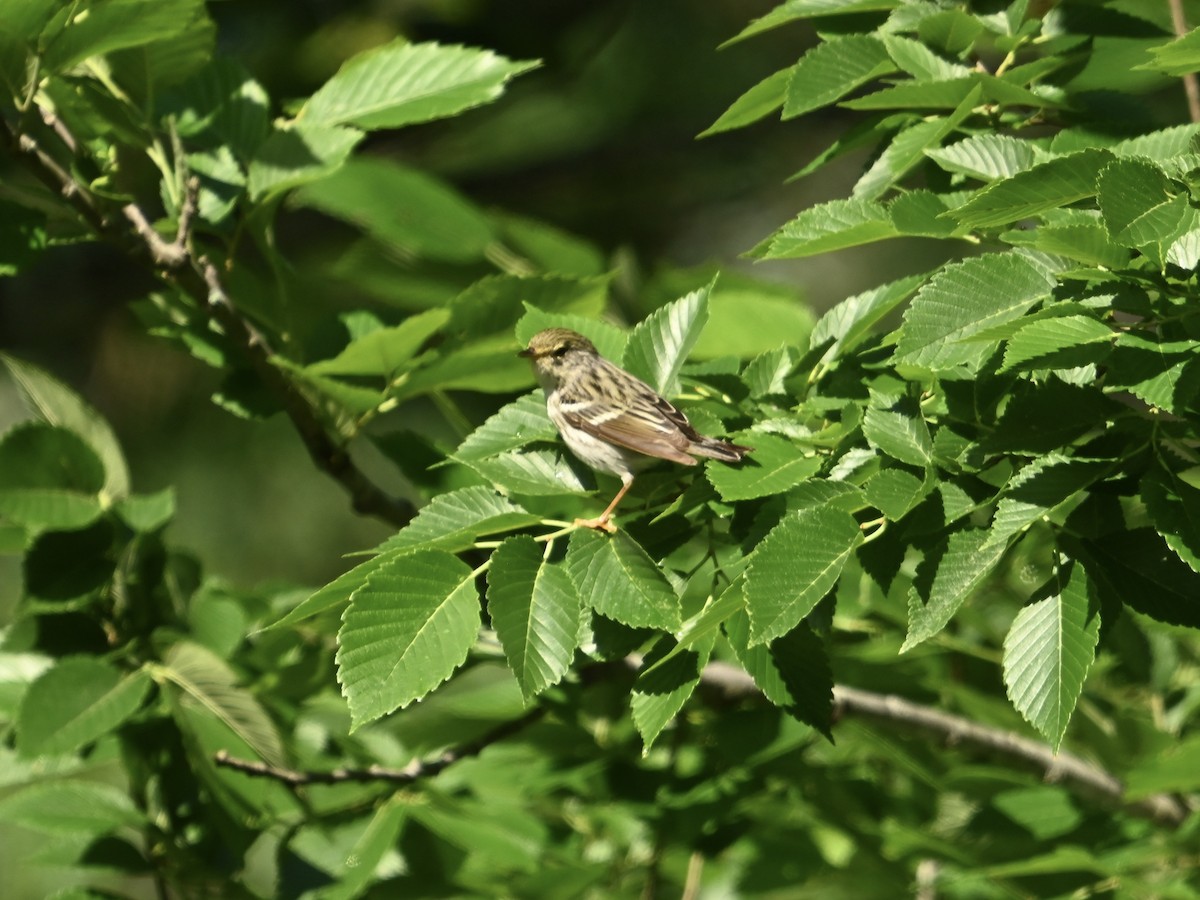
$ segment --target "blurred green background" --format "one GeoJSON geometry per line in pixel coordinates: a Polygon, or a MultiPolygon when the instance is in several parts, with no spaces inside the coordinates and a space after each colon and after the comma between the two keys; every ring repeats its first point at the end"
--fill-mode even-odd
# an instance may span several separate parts
{"type": "MultiPolygon", "coordinates": [[[[782,294],[820,310],[862,289],[939,263],[937,242],[899,242],[792,263],[753,264],[738,257],[801,208],[845,194],[863,167],[864,154],[851,154],[804,180],[787,181],[848,123],[839,112],[780,124],[775,116],[745,130],[696,140],[738,95],[769,74],[795,61],[813,39],[803,26],[789,26],[747,43],[717,48],[772,2],[636,2],[504,4],[458,0],[343,2],[212,2],[220,50],[242,63],[277,98],[300,98],[312,92],[351,54],[398,37],[482,46],[516,59],[542,58],[542,67],[514,81],[501,102],[451,121],[373,137],[362,150],[387,155],[445,178],[482,206],[539,219],[589,241],[618,273],[619,318],[631,322],[716,268],[778,283],[782,294]]],[[[199,556],[208,570],[243,586],[263,582],[324,583],[349,565],[342,554],[372,546],[388,534],[386,526],[354,516],[341,490],[313,467],[287,422],[280,415],[259,423],[236,419],[208,400],[218,382],[214,372],[140,330],[128,306],[155,287],[148,278],[103,246],[62,246],[19,275],[0,280],[0,348],[44,366],[80,390],[113,424],[125,447],[138,492],[176,486],[179,511],[168,538],[199,556]]],[[[279,234],[295,260],[342,253],[338,225],[309,211],[285,214],[279,234]]],[[[0,622],[19,589],[11,558],[0,557],[0,622]]],[[[10,384],[0,381],[0,428],[26,415],[10,384]]]]}

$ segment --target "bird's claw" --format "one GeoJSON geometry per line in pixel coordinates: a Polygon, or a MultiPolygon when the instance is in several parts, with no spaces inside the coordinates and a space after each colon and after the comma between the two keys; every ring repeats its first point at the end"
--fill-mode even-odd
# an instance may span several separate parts
{"type": "Polygon", "coordinates": [[[602,516],[589,519],[576,518],[573,524],[577,527],[582,527],[605,531],[610,534],[615,534],[618,529],[608,516],[602,516]]]}

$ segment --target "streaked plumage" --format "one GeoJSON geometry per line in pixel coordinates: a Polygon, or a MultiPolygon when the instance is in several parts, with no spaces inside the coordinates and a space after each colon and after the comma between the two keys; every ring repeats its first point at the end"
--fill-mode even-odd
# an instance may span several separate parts
{"type": "Polygon", "coordinates": [[[621,477],[623,486],[608,508],[596,519],[580,520],[580,524],[612,531],[611,514],[632,484],[635,473],[657,457],[686,465],[697,465],[697,456],[737,463],[752,449],[699,434],[679,410],[642,381],[604,359],[586,337],[568,329],[552,328],[535,334],[520,355],[531,359],[546,396],[548,414],[571,451],[589,467],[621,477]]]}

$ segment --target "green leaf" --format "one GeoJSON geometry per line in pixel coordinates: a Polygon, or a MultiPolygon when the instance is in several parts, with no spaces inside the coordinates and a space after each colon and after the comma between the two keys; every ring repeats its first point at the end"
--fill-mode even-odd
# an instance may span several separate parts
{"type": "Polygon", "coordinates": [[[897,360],[940,371],[960,365],[977,366],[993,351],[989,344],[977,345],[965,340],[991,327],[1018,318],[1054,287],[1054,278],[1027,257],[1012,253],[974,257],[945,266],[918,292],[904,316],[904,324],[896,350],[897,360]]]}
{"type": "Polygon", "coordinates": [[[253,694],[238,684],[238,676],[223,659],[203,646],[189,641],[178,641],[166,651],[158,671],[181,690],[191,700],[230,729],[267,763],[280,767],[285,763],[283,745],[277,728],[253,694]]]}
{"type": "Polygon", "coordinates": [[[515,357],[518,347],[512,336],[514,327],[527,313],[530,306],[552,313],[580,316],[594,319],[601,316],[607,303],[608,277],[577,278],[554,275],[531,277],[504,275],[480,279],[458,294],[450,303],[451,321],[448,329],[464,340],[496,335],[505,339],[512,360],[519,363],[523,371],[529,372],[528,363],[515,357]]]}
{"type": "Polygon", "coordinates": [[[863,418],[863,433],[871,446],[899,461],[923,468],[933,460],[933,445],[927,423],[922,417],[901,412],[868,407],[863,418]]]}
{"type": "Polygon", "coordinates": [[[707,323],[690,355],[695,360],[729,358],[749,359],[766,351],[777,349],[781,341],[793,346],[803,346],[814,322],[814,318],[807,305],[793,290],[757,283],[742,284],[737,278],[724,275],[709,297],[707,323]]]}
{"type": "Polygon", "coordinates": [[[368,576],[366,583],[354,592],[339,632],[338,679],[351,710],[352,730],[418,700],[443,682],[464,662],[479,630],[479,598],[471,568],[447,552],[423,551],[392,558],[368,576]]]}
{"type": "Polygon", "coordinates": [[[727,464],[714,461],[706,465],[706,477],[725,501],[744,500],[775,495],[783,492],[816,474],[823,465],[822,459],[790,440],[779,436],[760,432],[747,432],[737,435],[737,439],[753,442],[753,452],[737,464],[727,464]]]}
{"type": "Polygon", "coordinates": [[[679,598],[659,567],[639,544],[622,531],[609,537],[590,529],[579,528],[572,533],[565,564],[584,607],[630,627],[646,627],[673,632],[681,627],[681,615],[679,598]]]}
{"type": "Polygon", "coordinates": [[[98,494],[106,481],[103,465],[93,449],[76,433],[65,428],[34,421],[20,424],[6,433],[0,443],[0,516],[27,527],[70,530],[84,527],[97,519],[103,512],[103,505],[98,494]]]}
{"type": "Polygon", "coordinates": [[[213,149],[225,145],[241,163],[249,162],[270,131],[270,99],[265,91],[238,62],[226,57],[217,57],[172,90],[169,103],[179,135],[203,147],[213,149]]]}
{"type": "Polygon", "coordinates": [[[981,529],[969,529],[951,533],[944,553],[938,558],[928,556],[922,564],[926,577],[919,577],[909,593],[909,631],[899,652],[905,652],[934,636],[944,629],[959,607],[990,574],[1004,555],[1006,544],[989,542],[989,532],[981,529]]]}
{"type": "Polygon", "coordinates": [[[907,236],[920,236],[938,238],[948,237],[960,230],[952,219],[944,215],[950,208],[943,197],[926,190],[912,190],[900,195],[889,205],[888,210],[892,222],[899,234],[907,236]]]}
{"type": "Polygon", "coordinates": [[[753,253],[763,259],[802,258],[895,237],[899,234],[886,208],[881,204],[868,200],[853,199],[829,201],[806,209],[794,219],[776,231],[753,253]]]}
{"type": "Polygon", "coordinates": [[[1014,707],[1058,750],[1095,654],[1099,638],[1100,618],[1089,602],[1087,577],[1082,565],[1072,565],[1068,573],[1057,574],[1057,593],[1024,607],[1018,614],[1004,642],[1003,672],[1006,690],[1014,707]]]}
{"type": "Polygon", "coordinates": [[[129,492],[129,475],[127,466],[116,437],[110,426],[95,410],[64,384],[37,367],[0,352],[0,362],[5,365],[25,400],[43,420],[52,425],[60,426],[80,435],[102,460],[105,476],[104,491],[109,497],[118,498],[129,492]]]}
{"type": "Polygon", "coordinates": [[[933,489],[931,484],[902,469],[885,469],[868,479],[863,488],[867,501],[882,512],[887,518],[893,521],[900,519],[920,502],[933,489]]]}
{"type": "Polygon", "coordinates": [[[452,454],[452,458],[460,462],[469,463],[521,448],[533,442],[555,442],[558,437],[557,430],[547,415],[545,398],[540,390],[504,406],[467,437],[452,454]]]}
{"type": "Polygon", "coordinates": [[[504,493],[532,496],[584,495],[591,492],[593,487],[589,474],[582,465],[555,449],[534,449],[508,452],[470,461],[468,465],[504,493]]]}
{"type": "Polygon", "coordinates": [[[1112,467],[1111,463],[1103,461],[1068,459],[1055,453],[1037,458],[1021,469],[1006,485],[996,509],[987,546],[997,543],[1005,544],[1035,522],[1051,515],[1075,498],[1086,488],[1104,476],[1112,467]]]}
{"type": "Polygon", "coordinates": [[[401,251],[432,259],[459,262],[479,260],[494,237],[493,226],[485,214],[447,184],[424,173],[381,158],[356,158],[348,161],[324,178],[301,187],[295,195],[296,202],[360,227],[377,240],[401,251]]]}
{"type": "Polygon", "coordinates": [[[247,169],[247,189],[252,200],[261,200],[270,196],[328,176],[344,163],[365,135],[359,130],[338,126],[326,126],[298,122],[281,124],[261,143],[247,169]]]}
{"type": "Polygon", "coordinates": [[[82,528],[94,522],[103,515],[104,508],[96,497],[58,489],[15,488],[0,490],[0,517],[27,527],[72,530],[82,528]]]}
{"type": "Polygon", "coordinates": [[[926,154],[945,170],[953,174],[960,174],[989,182],[1010,178],[1033,167],[1038,158],[1038,151],[1032,142],[1004,135],[986,133],[972,136],[948,146],[929,149],[926,154]]]}
{"type": "Polygon", "coordinates": [[[751,624],[750,644],[761,644],[782,636],[792,630],[834,586],[851,554],[861,544],[863,537],[857,523],[849,513],[832,507],[815,507],[788,515],[772,530],[757,548],[745,576],[745,592],[751,624]]]}
{"type": "Polygon", "coordinates": [[[884,11],[891,10],[901,5],[902,0],[786,0],[766,14],[754,20],[736,36],[725,43],[723,47],[797,20],[854,13],[884,11]]]}
{"type": "Polygon", "coordinates": [[[883,42],[874,37],[865,35],[851,35],[825,40],[808,51],[792,69],[784,101],[783,119],[794,118],[837,101],[858,87],[896,70],[883,42]]]}
{"type": "Polygon", "coordinates": [[[138,710],[153,685],[141,670],[125,676],[110,664],[91,657],[71,657],[63,660],[37,678],[25,692],[17,719],[17,747],[22,756],[52,755],[70,753],[115,729],[138,710]]]}
{"type": "Polygon", "coordinates": [[[821,359],[826,364],[861,343],[881,320],[912,295],[924,279],[920,276],[911,276],[872,289],[844,300],[824,314],[814,327],[810,337],[810,350],[832,340],[821,359]]]}
{"type": "Polygon", "coordinates": [[[662,637],[647,654],[639,671],[630,698],[631,712],[634,724],[643,742],[643,754],[648,753],[655,741],[669,722],[678,714],[699,683],[702,671],[708,663],[716,637],[715,632],[696,642],[690,647],[679,652],[673,652],[678,645],[672,637],[662,637]]]}
{"type": "Polygon", "coordinates": [[[336,874],[336,881],[323,887],[319,892],[320,900],[353,900],[366,894],[369,888],[381,878],[378,874],[380,865],[386,855],[396,847],[403,826],[410,813],[412,805],[402,792],[397,792],[377,806],[370,821],[359,837],[344,855],[344,864],[336,874]]]}
{"type": "Polygon", "coordinates": [[[147,495],[130,495],[119,500],[114,507],[117,514],[128,526],[136,531],[147,534],[158,530],[168,523],[174,516],[176,507],[174,488],[169,486],[163,490],[147,495]]]}
{"type": "Polygon", "coordinates": [[[1156,530],[1184,563],[1191,567],[1193,571],[1200,572],[1200,490],[1189,484],[1175,472],[1161,467],[1152,470],[1143,478],[1140,487],[1140,494],[1156,530]]]}
{"type": "Polygon", "coordinates": [[[508,80],[537,66],[538,62],[515,62],[485,50],[425,43],[411,44],[399,40],[354,56],[308,100],[298,116],[302,121],[318,124],[351,124],[365,129],[394,128],[453,115],[495,100],[501,95],[508,80]]]}
{"type": "Polygon", "coordinates": [[[972,229],[1001,225],[1033,217],[1048,210],[1068,205],[1096,194],[1098,174],[1114,159],[1106,149],[1089,149],[1054,159],[993,183],[973,196],[971,200],[949,213],[962,225],[972,229]]]}
{"type": "Polygon", "coordinates": [[[488,612],[509,664],[527,701],[559,681],[568,669],[577,647],[581,616],[580,599],[564,565],[544,560],[544,548],[528,536],[514,536],[506,539],[491,557],[487,592],[488,612]]]}
{"type": "Polygon", "coordinates": [[[754,358],[743,370],[741,378],[749,389],[751,398],[758,399],[771,395],[786,395],[785,379],[792,373],[800,359],[799,351],[785,345],[765,352],[754,358]]]}
{"type": "Polygon", "coordinates": [[[959,106],[966,98],[975,94],[982,95],[978,77],[970,76],[933,81],[905,81],[841,104],[848,109],[863,110],[951,109],[959,106]]]}
{"type": "Polygon", "coordinates": [[[952,112],[945,116],[922,121],[902,131],[886,145],[883,151],[855,185],[852,192],[854,198],[875,199],[897,184],[907,173],[925,161],[927,152],[938,145],[971,115],[981,98],[981,90],[977,87],[969,92],[952,112]]]}
{"type": "Polygon", "coordinates": [[[409,363],[429,338],[437,332],[449,319],[449,312],[443,309],[432,309],[412,316],[397,326],[376,329],[350,342],[336,357],[311,364],[307,367],[310,372],[323,375],[382,376],[391,377],[409,363]]]}
{"type": "Polygon", "coordinates": [[[1176,192],[1165,172],[1153,162],[1143,159],[1118,159],[1105,166],[1098,179],[1098,200],[1105,223],[1114,240],[1134,247],[1145,223],[1154,220],[1154,214],[1174,199],[1176,192]]]}
{"type": "Polygon", "coordinates": [[[378,553],[401,550],[411,552],[420,549],[434,549],[457,552],[467,549],[482,536],[510,531],[536,524],[541,518],[484,486],[470,486],[437,497],[420,510],[412,522],[377,548],[378,553]]]}
{"type": "Polygon", "coordinates": [[[889,55],[899,68],[913,77],[917,82],[932,81],[939,81],[972,75],[972,70],[963,65],[951,62],[940,56],[920,41],[889,33],[883,39],[889,55]]]}
{"type": "Polygon", "coordinates": [[[291,625],[348,602],[352,594],[366,583],[369,576],[392,562],[396,557],[425,550],[441,550],[453,553],[470,548],[480,536],[505,532],[536,524],[541,519],[484,486],[472,486],[438,496],[421,509],[412,522],[375,549],[376,556],[350,570],[308,597],[269,627],[273,629],[291,625]]]}
{"type": "Polygon", "coordinates": [[[696,137],[705,137],[743,127],[759,120],[775,111],[783,105],[788,84],[793,72],[793,66],[771,74],[743,94],[707,129],[696,137]]]}
{"type": "Polygon", "coordinates": [[[196,8],[202,6],[202,0],[106,0],[88,4],[71,18],[66,27],[50,41],[42,56],[43,64],[47,72],[67,70],[89,58],[166,39],[180,33],[194,20],[196,8]]]}
{"type": "Polygon", "coordinates": [[[670,397],[678,393],[678,376],[708,319],[708,299],[714,284],[710,284],[658,309],[635,327],[630,336],[623,360],[625,369],[643,380],[662,395],[670,397]]]}
{"type": "Polygon", "coordinates": [[[1070,793],[1064,788],[1052,785],[1039,785],[1031,788],[1015,788],[1003,791],[992,798],[991,803],[1007,817],[1030,833],[1036,841],[1042,842],[1061,837],[1073,831],[1085,820],[1077,808],[1070,793]]]}
{"type": "Polygon", "coordinates": [[[127,792],[110,785],[81,781],[56,780],[49,782],[34,784],[0,799],[0,820],[45,834],[56,836],[97,836],[125,827],[140,828],[145,824],[142,816],[134,806],[127,792]]]}
{"type": "Polygon", "coordinates": [[[745,612],[738,612],[726,622],[727,637],[738,661],[771,702],[800,721],[812,726],[827,737],[831,737],[833,679],[823,642],[804,621],[787,634],[767,644],[750,645],[750,620],[745,612]]]}
{"type": "Polygon", "coordinates": [[[1200,27],[1190,31],[1176,39],[1150,49],[1153,60],[1143,64],[1137,68],[1153,70],[1174,76],[1180,76],[1200,71],[1200,27]]]}
{"type": "Polygon", "coordinates": [[[1184,738],[1171,740],[1162,750],[1142,757],[1143,761],[1134,768],[1123,772],[1127,799],[1136,800],[1161,792],[1189,794],[1195,791],[1200,784],[1200,735],[1194,734],[1184,738]]]}
{"type": "MultiPolygon", "coordinates": [[[[1104,225],[1099,221],[1065,225],[1041,225],[1036,230],[1015,229],[1001,234],[1001,239],[1012,245],[1029,247],[1048,254],[1059,255],[1086,265],[1114,269],[1124,268],[1132,255],[1129,250],[1114,243],[1104,225]]],[[[1181,258],[1193,248],[1182,242],[1178,248],[1173,244],[1168,252],[1173,258],[1181,258]]],[[[1195,250],[1200,253],[1200,245],[1195,250]]]]}

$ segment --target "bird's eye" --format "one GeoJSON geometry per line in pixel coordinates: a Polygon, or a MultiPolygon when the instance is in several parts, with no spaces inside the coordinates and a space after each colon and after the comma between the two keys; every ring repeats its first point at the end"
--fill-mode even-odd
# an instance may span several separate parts
{"type": "Polygon", "coordinates": [[[561,345],[551,352],[551,356],[557,359],[564,357],[569,350],[570,349],[568,345],[561,345]]]}

